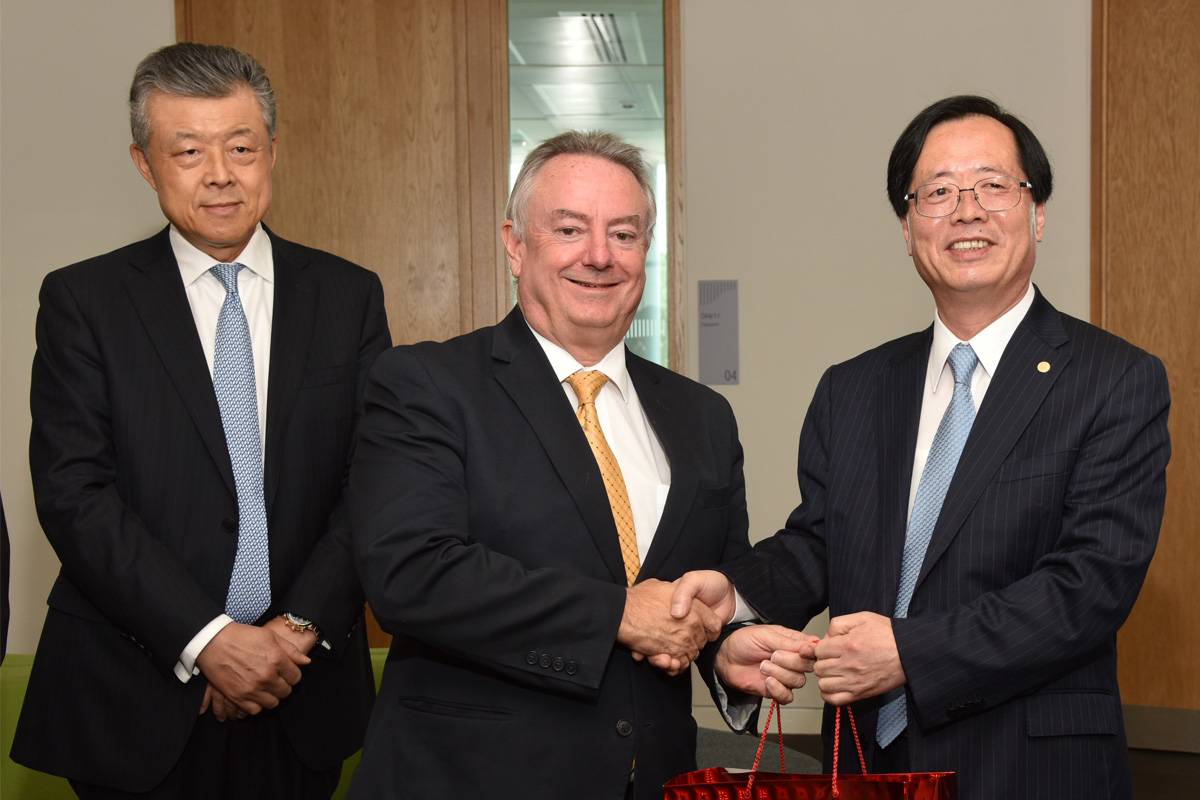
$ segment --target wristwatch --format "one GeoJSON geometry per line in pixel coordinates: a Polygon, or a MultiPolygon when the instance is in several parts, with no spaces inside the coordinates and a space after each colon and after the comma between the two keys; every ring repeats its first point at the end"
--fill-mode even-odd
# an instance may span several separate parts
{"type": "Polygon", "coordinates": [[[281,615],[287,626],[292,630],[299,633],[310,631],[314,633],[319,641],[322,637],[320,631],[312,621],[306,618],[287,612],[281,615]]]}

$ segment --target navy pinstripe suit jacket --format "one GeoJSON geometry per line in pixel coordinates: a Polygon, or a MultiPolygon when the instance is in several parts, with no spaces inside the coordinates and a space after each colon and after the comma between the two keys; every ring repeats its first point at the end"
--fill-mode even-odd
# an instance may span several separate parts
{"type": "MultiPolygon", "coordinates": [[[[1130,795],[1127,749],[1117,679],[1116,633],[1131,611],[1155,548],[1165,500],[1165,470],[1170,454],[1167,420],[1169,397],[1166,373],[1160,360],[1103,330],[1056,311],[1040,293],[1010,341],[979,409],[926,554],[907,618],[892,623],[905,673],[912,770],[956,770],[963,798],[1122,798],[1130,795]]],[[[897,589],[924,378],[932,337],[932,328],[883,345],[826,371],[815,393],[800,437],[798,479],[802,500],[781,531],[725,570],[748,601],[770,621],[800,628],[827,605],[833,617],[864,610],[892,616],[897,589]]],[[[863,741],[873,741],[879,696],[854,705],[863,741]]],[[[831,711],[826,707],[825,737],[831,746],[831,711]]]]}
{"type": "MultiPolygon", "coordinates": [[[[223,610],[237,544],[237,496],[215,392],[166,228],[150,239],[48,274],[42,288],[32,380],[30,462],[39,519],[63,566],[53,589],[12,752],[14,760],[40,770],[126,791],[146,791],[157,784],[181,756],[197,717],[206,681],[179,682],[172,668],[191,637],[223,610]]],[[[272,604],[264,618],[287,610],[316,620],[334,649],[314,648],[301,680],[277,711],[296,754],[313,769],[330,769],[360,747],[374,690],[361,613],[363,604],[340,500],[367,370],[389,341],[379,277],[335,256],[270,236],[276,268],[264,464],[264,493],[269,524],[272,604]]]]}

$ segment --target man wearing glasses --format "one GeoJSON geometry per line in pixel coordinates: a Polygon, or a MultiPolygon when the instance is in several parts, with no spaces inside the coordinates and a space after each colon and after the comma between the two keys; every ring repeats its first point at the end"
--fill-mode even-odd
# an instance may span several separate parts
{"type": "MultiPolygon", "coordinates": [[[[1133,606],[1155,548],[1163,511],[1169,446],[1167,377],[1160,359],[1052,307],[1030,281],[1053,182],[1049,162],[1038,140],[1022,122],[984,97],[959,96],[940,101],[921,112],[898,139],[888,165],[888,193],[918,273],[933,293],[937,310],[932,327],[880,346],[825,372],[801,433],[798,477],[802,500],[780,532],[719,572],[690,573],[676,588],[676,613],[695,595],[729,619],[735,587],[765,621],[799,628],[828,605],[832,617],[827,638],[799,650],[816,658],[814,670],[826,705],[825,754],[832,755],[833,707],[852,705],[871,772],[956,771],[962,798],[1062,797],[1128,798],[1131,787],[1117,676],[1116,634],[1133,606]]],[[[716,657],[716,674],[730,690],[729,721],[737,728],[746,709],[736,689],[787,701],[803,677],[786,659],[755,645],[753,626],[729,634],[716,657]]]]}

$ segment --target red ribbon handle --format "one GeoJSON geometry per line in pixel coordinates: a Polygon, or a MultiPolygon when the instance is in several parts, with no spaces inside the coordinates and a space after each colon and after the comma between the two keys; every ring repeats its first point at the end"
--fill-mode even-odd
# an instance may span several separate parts
{"type": "MultiPolygon", "coordinates": [[[[752,789],[763,751],[769,733],[772,716],[775,716],[780,750],[781,772],[786,773],[784,754],[784,746],[781,720],[782,712],[777,701],[773,701],[761,735],[759,744],[746,789],[738,792],[740,796],[749,800],[752,796],[752,789]]],[[[838,770],[840,743],[840,728],[842,707],[838,707],[836,711],[832,783],[832,793],[835,798],[840,795],[838,787],[838,770]]],[[[846,707],[860,763],[861,773],[866,774],[865,759],[852,710],[846,707]]]]}

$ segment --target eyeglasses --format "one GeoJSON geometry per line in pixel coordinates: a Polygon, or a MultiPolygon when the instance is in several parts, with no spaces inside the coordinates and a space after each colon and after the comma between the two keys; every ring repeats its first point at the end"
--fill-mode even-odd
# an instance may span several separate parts
{"type": "Polygon", "coordinates": [[[961,201],[961,193],[968,191],[973,192],[977,203],[983,210],[992,212],[1005,211],[1020,204],[1022,188],[1033,189],[1032,184],[1013,177],[1000,175],[984,178],[978,181],[971,188],[961,188],[951,183],[932,183],[918,186],[915,191],[904,196],[904,201],[915,200],[917,213],[923,216],[934,218],[944,217],[954,213],[961,201]]]}

